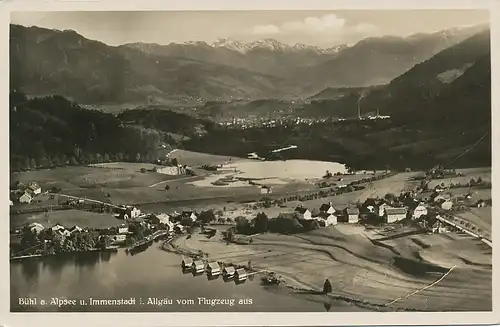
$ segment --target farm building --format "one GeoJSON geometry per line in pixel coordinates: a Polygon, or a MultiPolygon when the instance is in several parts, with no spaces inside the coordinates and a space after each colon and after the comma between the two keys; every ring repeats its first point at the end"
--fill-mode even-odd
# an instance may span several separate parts
{"type": "Polygon", "coordinates": [[[324,204],[320,206],[320,212],[323,212],[329,214],[334,214],[336,211],[332,204],[332,202],[327,203],[329,204],[324,204]]]}
{"type": "Polygon", "coordinates": [[[38,234],[45,229],[44,228],[40,223],[33,223],[28,226],[31,231],[36,233],[37,234],[38,234]]]}
{"type": "Polygon", "coordinates": [[[124,225],[120,225],[118,228],[118,234],[121,234],[128,233],[129,229],[128,226],[127,226],[123,224],[124,225]]]}
{"type": "Polygon", "coordinates": [[[197,260],[192,263],[192,271],[196,273],[200,273],[205,271],[205,266],[202,260],[197,260]]]}
{"type": "Polygon", "coordinates": [[[260,188],[260,193],[263,194],[272,194],[273,189],[271,189],[273,188],[269,186],[265,186],[265,185],[260,188]]]}
{"type": "Polygon", "coordinates": [[[35,195],[39,195],[41,192],[41,187],[35,182],[30,182],[28,185],[27,190],[31,193],[35,195]]]}
{"type": "Polygon", "coordinates": [[[412,216],[413,219],[419,219],[422,215],[426,215],[428,213],[427,209],[423,204],[419,204],[413,211],[412,216]]]}
{"type": "Polygon", "coordinates": [[[312,214],[308,209],[303,207],[304,206],[299,206],[295,208],[295,212],[299,213],[301,217],[301,219],[309,220],[312,219],[312,214]]]}
{"type": "Polygon", "coordinates": [[[184,269],[191,269],[193,265],[193,260],[190,258],[184,258],[181,263],[181,267],[184,269]]]}
{"type": "Polygon", "coordinates": [[[58,231],[62,231],[65,230],[65,227],[57,223],[56,225],[55,223],[55,225],[51,227],[51,230],[54,232],[58,231]]]}
{"type": "Polygon", "coordinates": [[[234,267],[232,266],[227,266],[223,268],[222,272],[224,276],[225,277],[229,278],[234,276],[236,271],[234,267]]]}
{"type": "Polygon", "coordinates": [[[344,210],[344,214],[346,219],[348,223],[357,223],[359,220],[359,209],[356,207],[348,207],[344,210]]]}
{"type": "Polygon", "coordinates": [[[482,208],[480,207],[485,207],[486,205],[486,201],[482,200],[478,200],[475,205],[475,207],[482,208]]]}
{"type": "Polygon", "coordinates": [[[180,214],[181,221],[184,218],[190,218],[193,222],[197,220],[197,216],[195,212],[191,211],[183,211],[181,215],[180,214]]]}
{"type": "Polygon", "coordinates": [[[444,210],[451,210],[451,209],[453,206],[453,202],[449,200],[447,200],[443,201],[440,205],[440,207],[444,210]]]}
{"type": "Polygon", "coordinates": [[[209,262],[207,266],[207,273],[211,276],[217,276],[221,274],[221,269],[218,263],[216,262],[209,262]]]}
{"type": "Polygon", "coordinates": [[[327,227],[331,225],[335,225],[338,223],[337,218],[334,214],[330,214],[325,212],[321,212],[318,220],[322,220],[325,224],[325,227],[327,227]]]}
{"type": "Polygon", "coordinates": [[[120,209],[120,216],[121,218],[126,220],[130,219],[134,219],[139,218],[140,214],[141,216],[141,211],[137,208],[133,206],[128,206],[120,209]]]}
{"type": "Polygon", "coordinates": [[[407,215],[407,208],[401,207],[395,208],[391,207],[387,207],[386,209],[385,207],[385,221],[388,223],[392,223],[405,219],[407,215]]]}
{"type": "Polygon", "coordinates": [[[237,268],[234,274],[234,278],[239,281],[243,281],[247,279],[248,275],[245,269],[243,268],[239,268],[238,270],[237,268]]]}
{"type": "Polygon", "coordinates": [[[27,192],[25,192],[19,197],[19,201],[20,203],[24,203],[28,204],[31,203],[32,199],[33,199],[31,195],[27,192]]]}
{"type": "Polygon", "coordinates": [[[77,233],[82,231],[83,229],[76,225],[75,225],[69,229],[70,233],[77,233]]]}

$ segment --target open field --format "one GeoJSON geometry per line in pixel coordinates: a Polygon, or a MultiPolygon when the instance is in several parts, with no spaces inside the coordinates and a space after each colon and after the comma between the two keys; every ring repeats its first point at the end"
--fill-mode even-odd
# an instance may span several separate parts
{"type": "Polygon", "coordinates": [[[394,303],[389,307],[434,311],[457,310],[467,310],[471,311],[492,310],[492,298],[491,249],[480,242],[463,236],[457,237],[446,235],[424,235],[412,236],[418,239],[417,243],[407,238],[402,238],[398,241],[391,240],[392,246],[399,254],[387,247],[374,245],[368,238],[359,232],[360,226],[339,225],[342,229],[335,227],[324,228],[303,234],[289,235],[266,234],[254,236],[252,245],[225,244],[218,236],[208,239],[199,234],[195,234],[189,239],[182,238],[176,241],[179,246],[194,250],[200,249],[207,253],[210,260],[218,260],[236,264],[247,264],[249,260],[254,268],[271,270],[287,278],[287,284],[302,288],[320,290],[326,277],[332,282],[333,294],[370,302],[379,305],[387,304],[393,300],[433,283],[454,266],[454,270],[443,281],[415,296],[394,303]],[[346,232],[351,226],[359,231],[346,232]],[[456,247],[460,249],[458,253],[451,250],[456,247]]]}
{"type": "Polygon", "coordinates": [[[456,172],[461,173],[465,176],[455,176],[439,179],[433,180],[428,184],[429,188],[433,188],[443,183],[447,186],[451,183],[457,184],[461,184],[466,185],[472,178],[476,180],[480,177],[484,181],[491,182],[491,167],[483,167],[481,168],[457,169],[456,172]]]}
{"type": "Polygon", "coordinates": [[[10,218],[10,224],[11,228],[22,226],[27,223],[40,223],[46,228],[58,223],[68,228],[69,228],[75,225],[82,227],[95,228],[106,228],[120,225],[123,221],[116,218],[111,214],[103,214],[79,210],[65,210],[61,211],[54,211],[49,213],[47,217],[42,213],[29,214],[11,215],[10,218]]]}
{"type": "Polygon", "coordinates": [[[469,222],[481,230],[491,234],[492,230],[492,207],[484,207],[482,208],[472,208],[470,211],[458,214],[457,217],[465,220],[469,222]]]}
{"type": "Polygon", "coordinates": [[[76,166],[74,167],[65,167],[16,173],[11,174],[11,182],[18,181],[25,183],[32,181],[36,181],[44,189],[49,189],[52,187],[59,187],[63,189],[95,188],[100,187],[105,187],[121,189],[136,187],[148,186],[155,183],[175,178],[178,176],[170,176],[153,172],[141,173],[139,167],[137,171],[132,169],[117,170],[91,167],[76,166]]]}

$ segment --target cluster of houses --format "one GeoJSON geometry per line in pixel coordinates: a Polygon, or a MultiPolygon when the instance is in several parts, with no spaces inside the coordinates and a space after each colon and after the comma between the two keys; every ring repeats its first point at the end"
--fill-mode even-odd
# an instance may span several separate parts
{"type": "Polygon", "coordinates": [[[300,205],[294,211],[299,214],[301,219],[308,220],[316,220],[325,226],[335,225],[339,222],[343,222],[353,224],[358,223],[361,217],[366,217],[368,216],[375,217],[386,223],[394,223],[407,218],[418,218],[423,215],[427,215],[427,209],[424,204],[419,204],[411,209],[405,206],[394,206],[384,199],[373,199],[371,198],[366,200],[361,206],[349,205],[343,208],[335,208],[331,202],[321,205],[318,212],[314,214],[308,209],[300,205]]]}
{"type": "Polygon", "coordinates": [[[360,212],[358,207],[353,206],[349,206],[345,208],[341,209],[335,208],[331,202],[321,205],[318,213],[314,214],[308,209],[300,205],[295,208],[295,212],[299,214],[301,219],[308,220],[316,220],[322,225],[326,226],[335,225],[340,221],[342,222],[355,223],[359,222],[359,216],[360,212]]]}
{"type": "MultiPolygon", "coordinates": [[[[45,228],[42,224],[34,222],[27,226],[31,231],[37,235],[41,233],[42,231],[50,229],[54,235],[58,235],[61,237],[61,241],[64,241],[68,237],[76,233],[88,232],[88,228],[82,228],[76,225],[70,228],[67,228],[62,225],[57,223],[51,227],[45,228]]],[[[126,237],[129,233],[129,229],[127,225],[123,224],[119,226],[107,229],[107,230],[110,235],[110,240],[112,245],[116,245],[125,242],[126,237]]]]}
{"type": "Polygon", "coordinates": [[[168,226],[169,230],[179,233],[183,233],[185,230],[185,225],[190,225],[191,223],[195,223],[198,219],[198,214],[193,211],[187,210],[180,213],[176,212],[169,214],[164,213],[154,214],[147,214],[143,212],[138,208],[134,206],[125,206],[117,210],[118,212],[117,217],[124,220],[133,221],[140,221],[146,224],[152,224],[156,225],[161,224],[168,226]]]}
{"type": "Polygon", "coordinates": [[[190,271],[196,274],[201,274],[206,272],[208,276],[215,277],[221,275],[225,278],[229,279],[233,279],[236,281],[243,281],[248,278],[248,274],[245,268],[237,268],[233,266],[227,266],[223,265],[223,267],[217,262],[209,262],[205,264],[202,260],[194,260],[190,258],[184,258],[181,263],[182,271],[190,271]]]}
{"type": "Polygon", "coordinates": [[[11,191],[12,197],[9,205],[13,205],[13,202],[16,201],[19,203],[30,204],[36,196],[42,193],[42,189],[36,182],[32,181],[26,185],[21,182],[16,182],[14,190],[11,191]]]}

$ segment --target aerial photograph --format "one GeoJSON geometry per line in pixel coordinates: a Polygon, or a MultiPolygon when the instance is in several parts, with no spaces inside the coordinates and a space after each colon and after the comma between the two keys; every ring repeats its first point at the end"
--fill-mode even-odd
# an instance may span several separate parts
{"type": "Polygon", "coordinates": [[[492,312],[492,151],[490,21],[488,10],[372,10],[262,11],[15,11],[10,15],[9,62],[10,312],[492,312]]]}

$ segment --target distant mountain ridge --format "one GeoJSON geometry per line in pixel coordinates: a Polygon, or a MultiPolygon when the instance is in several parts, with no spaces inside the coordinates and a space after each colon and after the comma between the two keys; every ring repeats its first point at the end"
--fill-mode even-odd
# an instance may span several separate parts
{"type": "Polygon", "coordinates": [[[352,46],[341,46],[337,48],[327,49],[304,45],[287,45],[271,39],[247,43],[225,40],[220,40],[210,45],[204,42],[193,42],[182,44],[161,45],[138,43],[113,47],[100,42],[87,39],[73,31],[60,31],[40,28],[11,25],[10,50],[11,74],[11,85],[30,95],[59,94],[85,104],[124,103],[160,104],[170,99],[193,97],[202,101],[240,98],[251,99],[269,98],[308,97],[326,88],[362,87],[387,83],[442,50],[458,43],[476,32],[479,27],[455,29],[438,33],[413,35],[407,38],[389,37],[365,39],[352,46]]]}

